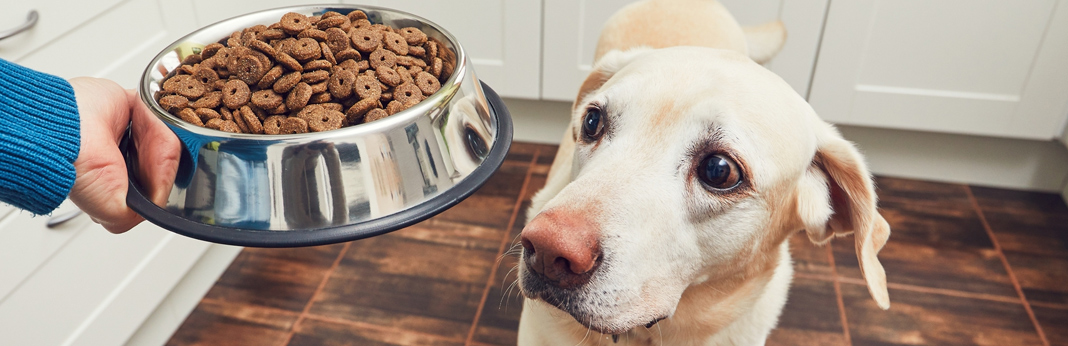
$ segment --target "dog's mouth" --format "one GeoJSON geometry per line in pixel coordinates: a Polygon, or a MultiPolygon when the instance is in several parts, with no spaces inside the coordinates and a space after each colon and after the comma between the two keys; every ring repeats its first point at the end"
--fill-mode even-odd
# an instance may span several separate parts
{"type": "MultiPolygon", "coordinates": [[[[663,315],[646,319],[629,319],[625,322],[618,321],[618,316],[612,316],[604,314],[594,314],[592,310],[612,311],[612,303],[605,303],[610,300],[593,293],[585,292],[580,289],[564,289],[553,286],[535,273],[527,272],[521,278],[520,290],[525,297],[534,300],[540,300],[570,315],[578,322],[592,331],[607,335],[617,336],[639,327],[651,328],[669,316],[663,315]],[[610,318],[616,320],[611,322],[610,318]]],[[[609,291],[602,291],[603,295],[609,291]]]]}

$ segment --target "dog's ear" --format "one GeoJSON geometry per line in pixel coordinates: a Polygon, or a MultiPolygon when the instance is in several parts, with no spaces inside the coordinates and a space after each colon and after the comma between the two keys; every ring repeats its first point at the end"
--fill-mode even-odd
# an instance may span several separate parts
{"type": "Polygon", "coordinates": [[[811,241],[818,244],[826,243],[834,236],[854,235],[856,250],[862,274],[873,298],[882,309],[889,309],[889,301],[884,270],[876,255],[886,243],[890,234],[889,225],[877,210],[877,200],[872,179],[860,153],[833,128],[829,126],[818,141],[818,149],[812,163],[801,179],[798,189],[798,212],[811,241]]]}
{"type": "Polygon", "coordinates": [[[637,56],[651,50],[649,47],[639,47],[625,50],[612,50],[600,57],[595,63],[591,72],[582,84],[573,105],[573,108],[578,106],[585,98],[590,93],[597,90],[602,86],[617,72],[625,66],[637,56]]]}

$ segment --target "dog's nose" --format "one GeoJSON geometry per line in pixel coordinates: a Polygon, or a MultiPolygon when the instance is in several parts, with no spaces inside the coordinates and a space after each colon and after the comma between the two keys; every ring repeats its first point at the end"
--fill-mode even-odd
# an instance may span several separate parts
{"type": "Polygon", "coordinates": [[[574,213],[547,211],[535,217],[521,232],[521,242],[524,248],[525,261],[529,268],[549,279],[562,288],[574,288],[585,284],[595,270],[602,254],[598,240],[599,231],[589,220],[574,213]]]}

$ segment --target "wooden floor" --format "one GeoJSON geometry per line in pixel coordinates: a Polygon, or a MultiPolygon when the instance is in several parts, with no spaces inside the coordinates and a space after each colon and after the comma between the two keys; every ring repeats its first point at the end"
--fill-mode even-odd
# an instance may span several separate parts
{"type": "MultiPolygon", "coordinates": [[[[516,257],[502,255],[520,232],[531,195],[543,187],[556,147],[516,143],[501,169],[480,191],[457,206],[425,222],[386,235],[350,243],[295,249],[245,249],[171,338],[167,345],[514,345],[522,303],[514,286],[516,257]]],[[[890,311],[880,311],[870,298],[859,273],[851,238],[838,240],[823,248],[810,245],[802,234],[790,240],[796,271],[789,301],[768,345],[1068,345],[1068,208],[1058,195],[879,177],[877,182],[882,213],[894,231],[880,257],[887,273],[892,304],[890,311]]]]}

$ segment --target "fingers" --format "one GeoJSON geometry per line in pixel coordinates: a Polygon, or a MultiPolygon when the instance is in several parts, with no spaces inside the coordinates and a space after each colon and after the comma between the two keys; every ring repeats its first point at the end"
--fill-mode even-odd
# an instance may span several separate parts
{"type": "Polygon", "coordinates": [[[127,90],[127,96],[131,111],[133,141],[138,150],[138,172],[140,181],[146,189],[147,197],[154,203],[161,206],[165,204],[166,200],[173,185],[180,157],[180,143],[174,133],[145,106],[135,91],[127,90]]]}
{"type": "Polygon", "coordinates": [[[125,90],[112,81],[94,78],[78,78],[70,80],[77,101],[81,128],[81,139],[79,155],[74,164],[77,176],[69,198],[96,222],[101,224],[109,231],[115,233],[125,232],[143,220],[133,211],[126,205],[126,195],[128,188],[128,180],[126,166],[118,146],[118,141],[130,118],[130,108],[125,90]]]}

